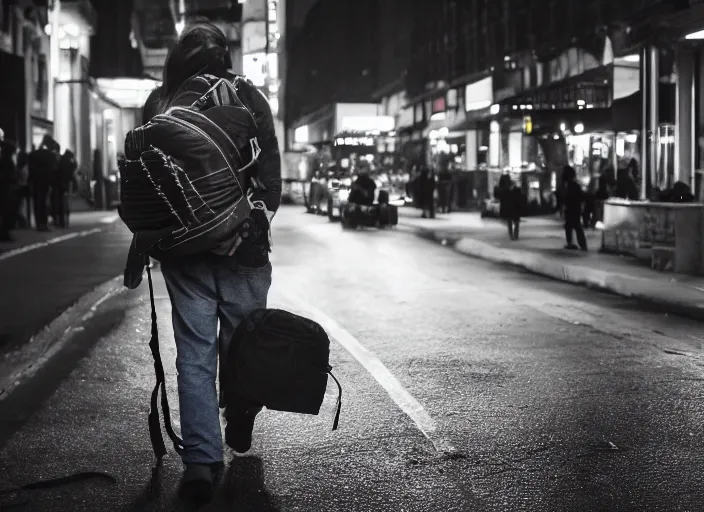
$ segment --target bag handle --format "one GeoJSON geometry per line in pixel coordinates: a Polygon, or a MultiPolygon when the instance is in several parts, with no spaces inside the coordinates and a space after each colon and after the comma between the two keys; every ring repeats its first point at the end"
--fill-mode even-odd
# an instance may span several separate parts
{"type": "Polygon", "coordinates": [[[342,389],[340,384],[336,377],[332,374],[332,366],[328,366],[327,372],[333,379],[337,385],[338,389],[337,409],[334,421],[332,430],[334,431],[338,429],[338,427],[341,410],[342,389]]]}

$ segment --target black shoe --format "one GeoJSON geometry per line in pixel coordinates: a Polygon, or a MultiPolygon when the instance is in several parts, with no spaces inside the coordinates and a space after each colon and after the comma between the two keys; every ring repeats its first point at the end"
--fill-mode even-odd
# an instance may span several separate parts
{"type": "Polygon", "coordinates": [[[179,496],[182,500],[199,506],[207,504],[211,502],[214,494],[214,484],[216,468],[220,465],[192,464],[186,464],[186,466],[180,486],[179,492],[179,496]]]}
{"type": "Polygon", "coordinates": [[[242,454],[250,450],[252,442],[252,433],[256,416],[262,409],[261,405],[244,410],[239,410],[235,412],[227,411],[226,416],[227,422],[225,432],[225,438],[226,444],[236,452],[242,454]]]}

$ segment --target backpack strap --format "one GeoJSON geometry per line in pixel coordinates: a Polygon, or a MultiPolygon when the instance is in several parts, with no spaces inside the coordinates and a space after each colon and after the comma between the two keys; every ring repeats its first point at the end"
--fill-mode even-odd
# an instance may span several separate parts
{"type": "Polygon", "coordinates": [[[174,446],[176,453],[181,454],[186,447],[181,439],[174,431],[172,426],[167,394],[165,384],[165,374],[160,353],[157,320],[152,278],[149,264],[147,266],[147,271],[151,308],[151,338],[149,344],[153,357],[156,376],[156,383],[151,395],[150,410],[148,420],[151,443],[157,459],[161,459],[166,453],[166,449],[161,430],[158,403],[159,392],[161,389],[161,403],[165,429],[174,446]]]}
{"type": "Polygon", "coordinates": [[[342,388],[339,382],[336,378],[332,373],[332,367],[328,366],[327,372],[333,379],[337,385],[338,389],[337,411],[335,416],[332,430],[334,431],[338,429],[339,420],[341,409],[342,388]]]}

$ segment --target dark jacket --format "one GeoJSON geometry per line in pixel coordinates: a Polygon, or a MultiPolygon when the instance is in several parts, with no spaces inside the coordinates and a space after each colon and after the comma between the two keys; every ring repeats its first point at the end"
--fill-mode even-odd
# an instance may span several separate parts
{"type": "Polygon", "coordinates": [[[358,176],[353,184],[350,196],[350,202],[358,204],[370,206],[373,205],[376,188],[376,184],[372,178],[365,174],[363,174],[358,176]]]}
{"type": "Polygon", "coordinates": [[[565,184],[564,193],[564,200],[565,218],[571,220],[580,218],[582,213],[582,204],[585,199],[585,195],[580,185],[575,181],[570,181],[565,184]]]}
{"type": "Polygon", "coordinates": [[[521,216],[523,197],[521,188],[515,186],[508,189],[504,189],[500,191],[500,217],[504,219],[519,220],[521,216]]]}

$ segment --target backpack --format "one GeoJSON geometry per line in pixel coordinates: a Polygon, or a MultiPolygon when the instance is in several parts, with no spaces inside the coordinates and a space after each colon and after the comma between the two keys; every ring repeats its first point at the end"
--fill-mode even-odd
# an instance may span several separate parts
{"type": "Polygon", "coordinates": [[[272,410],[313,415],[318,415],[326,390],[329,374],[338,386],[337,409],[333,425],[333,431],[338,427],[341,405],[342,389],[338,381],[331,372],[332,368],[329,364],[329,336],[319,324],[309,319],[279,309],[260,309],[251,313],[238,327],[233,335],[225,360],[220,369],[220,384],[225,404],[234,402],[238,396],[272,410]]]}
{"type": "Polygon", "coordinates": [[[231,252],[238,234],[249,218],[253,207],[247,196],[251,187],[261,186],[255,175],[257,161],[260,151],[256,135],[257,125],[252,113],[240,99],[238,78],[232,82],[207,75],[190,78],[178,91],[164,114],[157,115],[146,124],[130,131],[125,139],[125,157],[119,163],[121,179],[120,217],[133,233],[141,252],[159,260],[207,252],[223,255],[231,252]]]}

